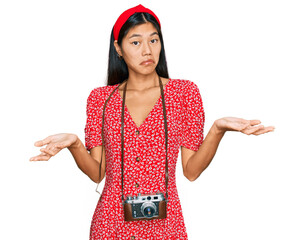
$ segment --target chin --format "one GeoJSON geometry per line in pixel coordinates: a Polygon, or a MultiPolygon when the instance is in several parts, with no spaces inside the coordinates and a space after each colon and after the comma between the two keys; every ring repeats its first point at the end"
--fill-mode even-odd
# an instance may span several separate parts
{"type": "Polygon", "coordinates": [[[154,69],[153,71],[141,73],[144,75],[150,75],[154,73],[155,71],[154,69]]]}
{"type": "Polygon", "coordinates": [[[145,70],[141,69],[141,70],[137,72],[144,75],[149,75],[155,72],[155,67],[152,67],[148,68],[148,66],[145,70]]]}

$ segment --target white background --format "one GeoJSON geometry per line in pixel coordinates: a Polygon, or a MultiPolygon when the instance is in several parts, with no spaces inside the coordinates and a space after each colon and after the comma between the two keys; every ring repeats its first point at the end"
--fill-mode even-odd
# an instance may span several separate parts
{"type": "Polygon", "coordinates": [[[304,71],[305,61],[304,6],[302,1],[259,0],[255,1],[199,1],[163,1],[70,1],[66,0],[40,1],[7,1],[0,2],[0,38],[1,162],[0,173],[1,195],[0,213],[1,223],[0,239],[21,239],[42,240],[67,239],[80,240],[89,239],[89,230],[93,213],[99,196],[95,191],[96,184],[79,170],[70,152],[66,148],[46,162],[30,162],[29,158],[40,153],[34,142],[56,133],[76,133],[84,143],[84,130],[86,119],[86,102],[90,92],[94,87],[105,86],[110,35],[114,22],[123,11],[140,3],[154,11],[160,19],[164,40],[170,78],[190,79],[199,86],[206,114],[205,137],[216,118],[230,116],[261,120],[265,126],[276,126],[276,131],[259,136],[247,135],[237,132],[227,132],[222,140],[211,164],[196,181],[190,182],[183,176],[180,155],[177,164],[177,184],[189,240],[208,240],[231,239],[238,240],[305,239],[304,148],[304,71]]]}

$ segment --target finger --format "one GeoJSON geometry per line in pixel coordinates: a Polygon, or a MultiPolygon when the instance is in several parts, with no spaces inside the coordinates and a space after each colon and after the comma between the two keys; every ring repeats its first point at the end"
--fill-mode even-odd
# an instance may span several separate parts
{"type": "Polygon", "coordinates": [[[252,125],[256,125],[261,123],[261,121],[256,119],[257,120],[250,120],[250,124],[252,125]]]}
{"type": "Polygon", "coordinates": [[[56,155],[61,149],[57,147],[57,146],[53,144],[54,145],[49,145],[45,148],[40,149],[40,151],[44,152],[52,156],[56,155]]]}
{"type": "Polygon", "coordinates": [[[51,156],[54,156],[56,154],[53,149],[52,147],[52,149],[48,148],[43,148],[41,149],[40,150],[40,151],[47,154],[51,156]]]}
{"type": "Polygon", "coordinates": [[[32,161],[47,161],[52,157],[48,155],[44,155],[46,156],[34,157],[36,158],[32,161]]]}
{"type": "Polygon", "coordinates": [[[39,156],[43,156],[48,155],[46,153],[42,152],[38,155],[30,158],[33,159],[39,156]]]}
{"type": "Polygon", "coordinates": [[[45,153],[41,153],[41,154],[34,157],[30,158],[30,161],[44,161],[49,160],[51,156],[45,153]]]}
{"type": "Polygon", "coordinates": [[[255,135],[260,135],[265,133],[274,131],[275,128],[272,126],[268,127],[263,128],[265,129],[261,129],[253,133],[255,135]]]}
{"type": "Polygon", "coordinates": [[[52,136],[48,136],[48,137],[42,140],[37,141],[34,143],[34,147],[35,146],[39,147],[47,144],[50,143],[50,142],[52,138],[52,136]]]}
{"type": "Polygon", "coordinates": [[[264,127],[263,125],[262,125],[258,125],[260,126],[251,126],[244,130],[242,132],[248,135],[253,134],[253,133],[258,131],[265,128],[264,127]]]}
{"type": "Polygon", "coordinates": [[[241,131],[249,129],[251,126],[249,125],[249,121],[247,120],[239,122],[236,123],[233,123],[232,128],[238,130],[236,131],[241,131]]]}

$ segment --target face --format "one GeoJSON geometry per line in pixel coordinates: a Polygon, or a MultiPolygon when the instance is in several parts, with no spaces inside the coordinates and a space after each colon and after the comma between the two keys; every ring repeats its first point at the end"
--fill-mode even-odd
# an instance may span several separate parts
{"type": "Polygon", "coordinates": [[[158,63],[161,49],[161,45],[159,36],[156,29],[152,23],[148,22],[143,24],[136,26],[129,30],[126,36],[123,38],[121,48],[117,43],[117,41],[114,42],[115,47],[119,55],[121,55],[126,63],[128,67],[129,73],[132,71],[136,73],[144,74],[144,75],[152,73],[155,69],[158,63]],[[149,60],[152,62],[144,63],[143,62],[149,60]]]}

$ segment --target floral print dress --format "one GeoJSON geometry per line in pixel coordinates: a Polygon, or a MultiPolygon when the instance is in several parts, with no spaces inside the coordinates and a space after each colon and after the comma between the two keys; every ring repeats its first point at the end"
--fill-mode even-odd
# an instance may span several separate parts
{"type": "MultiPolygon", "coordinates": [[[[204,139],[204,124],[205,118],[201,95],[198,86],[190,80],[176,79],[170,79],[163,88],[165,100],[168,130],[168,192],[167,219],[160,219],[133,221],[125,221],[123,207],[121,199],[121,115],[123,100],[117,88],[108,102],[105,110],[104,135],[104,149],[106,157],[106,169],[105,184],[92,218],[90,233],[90,240],[115,239],[125,240],[130,239],[142,240],[153,239],[163,239],[167,240],[188,239],[183,215],[176,184],[176,166],[180,145],[194,151],[198,150],[204,139]]],[[[165,178],[165,162],[166,158],[165,141],[165,134],[162,103],[162,94],[142,124],[138,127],[133,120],[125,104],[124,125],[124,196],[159,192],[166,193],[165,178]]],[[[109,95],[119,84],[94,88],[87,99],[85,135],[85,146],[87,150],[102,145],[101,135],[103,106],[109,95]]]]}

